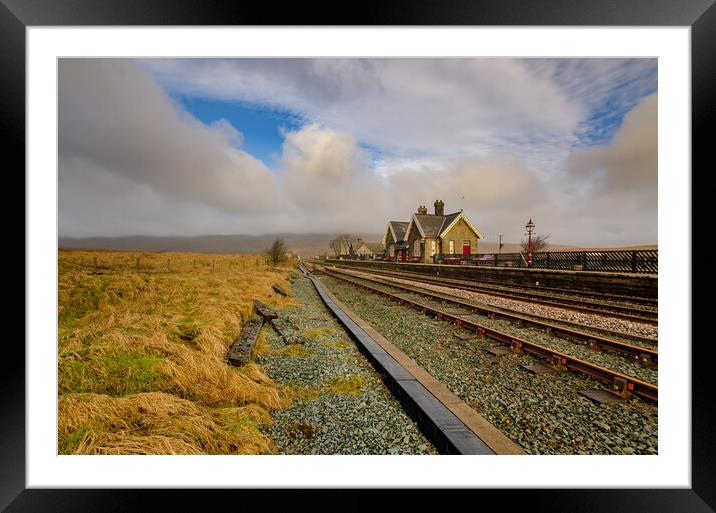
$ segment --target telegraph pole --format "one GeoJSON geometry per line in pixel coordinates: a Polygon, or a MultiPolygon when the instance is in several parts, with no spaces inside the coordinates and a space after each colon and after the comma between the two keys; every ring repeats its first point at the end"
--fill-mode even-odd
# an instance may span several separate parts
{"type": "Polygon", "coordinates": [[[498,254],[501,254],[501,250],[503,247],[502,239],[503,235],[501,233],[499,236],[499,243],[498,250],[498,254]]]}

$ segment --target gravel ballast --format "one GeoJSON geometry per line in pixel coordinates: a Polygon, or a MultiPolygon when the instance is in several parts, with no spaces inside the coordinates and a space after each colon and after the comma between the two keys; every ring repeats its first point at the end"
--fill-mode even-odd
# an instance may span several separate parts
{"type": "Polygon", "coordinates": [[[387,388],[371,365],[359,351],[354,342],[326,308],[309,279],[301,277],[293,282],[293,291],[298,306],[278,310],[283,331],[288,331],[289,340],[301,339],[302,345],[287,345],[268,323],[264,327],[270,351],[255,359],[276,383],[294,388],[302,395],[288,409],[272,411],[273,425],[263,429],[276,445],[279,454],[438,454],[434,447],[419,430],[387,388]]]}
{"type": "Polygon", "coordinates": [[[418,313],[413,310],[325,275],[320,280],[343,302],[489,421],[531,454],[655,454],[658,450],[658,408],[652,403],[635,398],[617,404],[600,405],[578,394],[578,390],[607,390],[607,386],[595,380],[569,372],[534,375],[523,369],[520,365],[532,365],[540,361],[526,354],[495,357],[485,351],[500,344],[484,337],[462,340],[454,336],[455,328],[446,330],[447,323],[418,313]]]}
{"type": "MultiPolygon", "coordinates": [[[[456,305],[444,304],[436,299],[429,298],[416,293],[396,289],[388,285],[365,281],[365,284],[369,286],[424,305],[444,310],[454,314],[462,313],[461,317],[478,323],[483,326],[492,328],[515,337],[530,341],[563,353],[636,378],[656,385],[658,381],[658,370],[654,368],[648,368],[632,357],[621,354],[615,354],[589,348],[575,341],[566,340],[545,333],[541,330],[533,327],[521,327],[505,319],[491,319],[484,315],[476,315],[466,308],[456,305]]],[[[354,276],[352,280],[364,281],[354,276]]]]}
{"type": "Polygon", "coordinates": [[[446,286],[389,276],[376,275],[347,269],[340,269],[355,276],[364,276],[370,278],[377,278],[411,286],[416,286],[433,291],[452,295],[490,306],[532,315],[549,318],[567,323],[572,323],[612,331],[616,333],[623,333],[656,339],[658,335],[658,327],[653,325],[601,315],[586,313],[559,307],[542,305],[516,299],[509,299],[483,293],[446,286]]]}

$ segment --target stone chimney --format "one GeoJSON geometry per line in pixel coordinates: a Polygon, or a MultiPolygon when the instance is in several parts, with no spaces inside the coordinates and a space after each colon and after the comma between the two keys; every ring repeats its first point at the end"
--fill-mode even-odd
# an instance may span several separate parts
{"type": "Polygon", "coordinates": [[[427,214],[427,208],[428,207],[420,205],[418,209],[417,214],[423,214],[423,215],[427,214]]]}
{"type": "Polygon", "coordinates": [[[441,200],[437,200],[434,202],[435,214],[436,215],[443,216],[444,214],[444,202],[441,200]]]}

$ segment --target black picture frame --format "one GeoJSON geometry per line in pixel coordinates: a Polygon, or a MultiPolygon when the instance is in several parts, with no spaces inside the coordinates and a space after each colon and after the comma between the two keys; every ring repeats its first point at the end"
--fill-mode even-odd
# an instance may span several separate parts
{"type": "MultiPolygon", "coordinates": [[[[692,172],[692,239],[711,236],[707,224],[714,217],[703,195],[711,193],[711,167],[706,165],[713,144],[706,129],[713,125],[716,106],[716,8],[713,0],[543,0],[538,3],[519,0],[465,0],[439,3],[426,0],[410,0],[347,4],[334,8],[295,2],[275,6],[265,3],[234,1],[203,2],[183,0],[0,0],[0,139],[5,157],[15,157],[6,170],[6,198],[2,203],[5,236],[11,238],[13,250],[0,253],[5,270],[25,268],[25,224],[17,222],[18,212],[25,212],[25,180],[18,170],[25,167],[25,29],[30,26],[104,25],[426,25],[677,26],[691,26],[692,69],[692,169],[701,168],[701,173],[692,172]]],[[[203,509],[210,503],[219,508],[222,500],[284,501],[328,510],[365,510],[385,499],[387,491],[369,490],[135,490],[25,489],[25,351],[15,338],[5,339],[0,402],[3,411],[0,427],[0,508],[7,512],[32,511],[144,511],[152,507],[148,501],[161,501],[163,510],[180,511],[203,509]]],[[[714,349],[703,328],[709,304],[711,258],[707,251],[694,252],[692,247],[682,249],[694,272],[703,273],[692,285],[692,489],[547,489],[451,490],[443,495],[454,505],[468,500],[476,506],[491,498],[521,508],[559,512],[704,512],[716,510],[716,430],[713,423],[715,404],[711,399],[714,349]]],[[[4,312],[8,323],[19,325],[25,311],[25,282],[20,272],[10,272],[5,281],[15,289],[4,312]]],[[[400,492],[401,508],[425,504],[427,490],[411,490],[400,492]]],[[[686,346],[688,341],[666,341],[686,346]]]]}

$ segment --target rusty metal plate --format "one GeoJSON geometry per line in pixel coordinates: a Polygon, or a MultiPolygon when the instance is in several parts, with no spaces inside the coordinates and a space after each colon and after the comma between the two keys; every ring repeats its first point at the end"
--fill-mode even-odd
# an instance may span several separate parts
{"type": "Polygon", "coordinates": [[[609,404],[618,403],[626,400],[620,396],[604,390],[581,390],[577,392],[583,396],[591,400],[600,404],[609,404]]]}
{"type": "Polygon", "coordinates": [[[495,356],[502,356],[513,353],[511,349],[506,347],[492,347],[494,348],[490,348],[486,349],[487,352],[495,356]]]}
{"type": "Polygon", "coordinates": [[[522,365],[521,368],[527,370],[533,374],[538,375],[542,374],[553,373],[557,371],[553,368],[539,363],[534,365],[522,365]]]}

